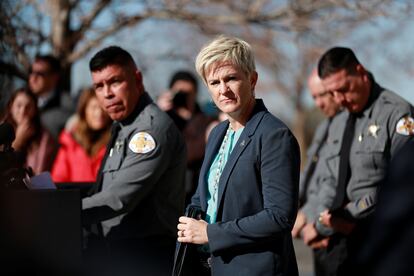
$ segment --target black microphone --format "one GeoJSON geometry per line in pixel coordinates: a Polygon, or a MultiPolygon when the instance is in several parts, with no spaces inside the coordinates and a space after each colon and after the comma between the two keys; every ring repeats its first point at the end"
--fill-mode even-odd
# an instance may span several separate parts
{"type": "Polygon", "coordinates": [[[8,149],[12,146],[11,145],[15,138],[14,128],[13,127],[10,123],[6,122],[3,122],[5,123],[0,124],[0,145],[5,145],[4,149],[8,149]]]}

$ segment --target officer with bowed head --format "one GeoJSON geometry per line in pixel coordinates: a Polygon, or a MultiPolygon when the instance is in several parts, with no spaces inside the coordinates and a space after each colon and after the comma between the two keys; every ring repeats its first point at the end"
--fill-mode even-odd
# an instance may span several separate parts
{"type": "Polygon", "coordinates": [[[89,240],[103,245],[104,251],[97,250],[98,255],[92,254],[92,269],[99,269],[99,273],[127,275],[167,275],[171,271],[175,246],[176,222],[184,207],[184,182],[186,163],[186,152],[184,139],[175,125],[168,115],[160,110],[145,90],[141,73],[129,53],[116,45],[100,50],[90,61],[90,69],[96,95],[101,106],[115,122],[109,144],[99,172],[97,181],[91,195],[82,200],[84,226],[92,229],[89,240]]]}
{"type": "Polygon", "coordinates": [[[328,246],[322,254],[324,258],[325,275],[347,275],[352,267],[352,257],[364,240],[365,227],[369,222],[376,205],[376,195],[391,159],[405,143],[413,139],[414,130],[413,125],[413,107],[403,99],[394,93],[380,86],[376,81],[371,73],[367,71],[357,58],[351,49],[343,47],[335,47],[328,50],[320,59],[318,65],[318,74],[325,89],[333,93],[335,100],[347,110],[335,117],[329,129],[328,137],[329,143],[326,161],[327,173],[335,180],[332,188],[335,195],[329,208],[320,214],[319,222],[332,229],[333,233],[330,237],[328,246]]]}

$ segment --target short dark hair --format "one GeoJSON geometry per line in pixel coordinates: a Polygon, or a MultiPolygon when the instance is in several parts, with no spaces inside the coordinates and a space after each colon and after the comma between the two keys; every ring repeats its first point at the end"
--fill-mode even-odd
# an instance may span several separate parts
{"type": "Polygon", "coordinates": [[[35,61],[41,61],[45,62],[49,65],[50,69],[50,72],[56,73],[60,74],[61,69],[61,65],[60,60],[55,57],[51,55],[40,55],[40,54],[35,56],[35,61]]]}
{"type": "Polygon", "coordinates": [[[198,88],[198,83],[196,78],[195,77],[191,72],[187,71],[178,71],[171,77],[169,85],[170,90],[176,82],[180,80],[185,81],[191,82],[194,86],[196,93],[198,88]]]}
{"type": "Polygon", "coordinates": [[[89,63],[89,67],[91,72],[99,71],[110,65],[114,65],[114,64],[122,66],[122,67],[127,66],[134,66],[136,69],[136,65],[130,53],[118,46],[110,46],[101,50],[93,56],[89,63]]]}
{"type": "Polygon", "coordinates": [[[342,47],[333,47],[324,53],[321,57],[318,63],[318,73],[319,77],[323,79],[333,73],[335,73],[343,69],[350,73],[354,72],[355,66],[360,63],[354,53],[350,48],[342,47]]]}

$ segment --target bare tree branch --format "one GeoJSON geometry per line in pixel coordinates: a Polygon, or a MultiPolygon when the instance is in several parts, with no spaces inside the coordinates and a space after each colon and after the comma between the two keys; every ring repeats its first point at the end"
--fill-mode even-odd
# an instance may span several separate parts
{"type": "Polygon", "coordinates": [[[81,23],[79,28],[73,32],[74,36],[78,37],[82,36],[83,33],[91,27],[91,25],[96,18],[108,5],[112,1],[108,0],[101,0],[97,2],[88,15],[81,19],[81,23]]]}
{"type": "MultiPolygon", "coordinates": [[[[258,52],[257,56],[266,67],[279,74],[288,68],[296,74],[304,74],[291,65],[283,47],[289,44],[298,52],[310,50],[306,47],[318,48],[318,41],[328,37],[337,37],[351,32],[359,23],[369,21],[373,18],[400,15],[414,5],[409,2],[397,2],[390,0],[295,0],[285,1],[251,0],[242,1],[232,0],[196,0],[121,1],[117,4],[137,8],[134,15],[132,10],[126,11],[114,5],[115,0],[98,0],[85,4],[78,0],[59,0],[51,1],[26,0],[22,2],[9,1],[10,8],[5,13],[5,21],[0,21],[5,40],[13,54],[24,66],[28,66],[29,57],[43,47],[48,46],[63,62],[65,67],[69,67],[76,61],[83,57],[106,38],[127,27],[136,26],[147,19],[179,22],[196,27],[204,34],[208,36],[220,33],[228,33],[250,38],[258,52]],[[32,17],[38,18],[38,22],[26,19],[21,11],[28,6],[39,12],[32,17]],[[52,19],[50,35],[45,36],[41,27],[45,25],[43,21],[52,19]],[[96,21],[105,10],[109,15],[107,21],[100,25],[96,21]],[[76,23],[76,28],[71,23],[76,14],[83,14],[76,23]],[[305,44],[303,49],[295,38],[296,34],[301,37],[300,42],[305,44]]],[[[300,87],[281,78],[275,80],[276,88],[282,93],[295,99],[300,97],[295,87],[300,87]]],[[[307,58],[305,53],[297,56],[298,59],[307,58]]]]}
{"type": "Polygon", "coordinates": [[[131,17],[122,19],[116,24],[102,32],[94,39],[90,40],[86,43],[79,49],[70,54],[67,58],[67,62],[71,63],[83,56],[87,53],[94,47],[98,45],[102,42],[102,40],[118,31],[122,28],[127,26],[131,26],[146,18],[149,18],[146,16],[133,16],[131,17]]]}

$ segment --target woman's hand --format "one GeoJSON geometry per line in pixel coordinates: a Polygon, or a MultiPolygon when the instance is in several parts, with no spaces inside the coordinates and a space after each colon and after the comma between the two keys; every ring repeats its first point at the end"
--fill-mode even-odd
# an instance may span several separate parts
{"type": "Polygon", "coordinates": [[[17,126],[16,131],[16,137],[12,145],[14,149],[19,150],[20,150],[26,147],[30,140],[34,135],[35,134],[35,130],[34,126],[31,125],[29,120],[24,120],[22,123],[17,126]]]}
{"type": "Polygon", "coordinates": [[[198,220],[183,216],[179,218],[179,224],[177,225],[178,233],[178,241],[180,242],[198,244],[208,244],[207,227],[208,223],[203,220],[198,220]]]}

